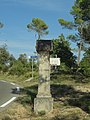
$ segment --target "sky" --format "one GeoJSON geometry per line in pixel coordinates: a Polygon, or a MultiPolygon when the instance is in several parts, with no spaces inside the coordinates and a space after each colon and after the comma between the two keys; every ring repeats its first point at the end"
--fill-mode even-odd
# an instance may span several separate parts
{"type": "Polygon", "coordinates": [[[0,30],[0,46],[6,43],[9,51],[11,55],[12,54],[17,58],[20,56],[18,55],[25,53],[29,56],[33,55],[35,51],[35,48],[37,37],[33,31],[28,31],[27,26],[27,24],[31,23],[32,19],[35,18],[39,18],[43,20],[48,26],[49,34],[45,36],[42,37],[42,39],[53,40],[51,39],[58,38],[59,35],[63,33],[66,36],[74,32],[66,29],[62,29],[62,28],[58,22],[58,18],[62,18],[69,21],[73,21],[73,18],[71,14],[70,16],[70,11],[72,7],[74,4],[74,0],[0,0],[0,23],[1,21],[4,25],[5,26],[1,29],[0,30]]]}

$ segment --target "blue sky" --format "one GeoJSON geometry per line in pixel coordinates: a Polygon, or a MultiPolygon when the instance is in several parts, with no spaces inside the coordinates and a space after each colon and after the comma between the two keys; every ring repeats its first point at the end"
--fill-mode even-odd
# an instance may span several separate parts
{"type": "Polygon", "coordinates": [[[0,21],[3,22],[4,26],[1,30],[0,28],[0,45],[2,45],[5,41],[7,45],[9,52],[15,56],[16,58],[20,55],[19,54],[25,53],[29,56],[33,54],[35,50],[35,42],[37,38],[36,36],[35,38],[35,33],[33,32],[29,32],[26,27],[28,23],[32,22],[32,18],[39,18],[45,21],[49,28],[49,33],[47,36],[43,36],[42,39],[51,39],[56,38],[62,33],[66,36],[71,33],[73,33],[73,31],[62,29],[62,28],[58,22],[59,17],[60,18],[65,18],[63,19],[72,21],[73,19],[73,17],[69,13],[74,3],[74,0],[0,0],[0,21]]]}

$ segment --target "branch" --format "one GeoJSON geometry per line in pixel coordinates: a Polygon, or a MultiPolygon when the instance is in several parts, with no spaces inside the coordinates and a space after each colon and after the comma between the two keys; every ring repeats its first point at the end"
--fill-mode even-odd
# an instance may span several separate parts
{"type": "Polygon", "coordinates": [[[75,27],[74,23],[67,21],[66,21],[63,19],[58,19],[58,21],[61,25],[62,27],[63,25],[63,28],[73,29],[75,27]]]}

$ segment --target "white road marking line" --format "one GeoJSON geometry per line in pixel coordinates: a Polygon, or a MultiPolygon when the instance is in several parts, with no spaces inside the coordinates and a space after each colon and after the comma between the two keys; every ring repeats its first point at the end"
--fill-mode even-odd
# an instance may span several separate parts
{"type": "Polygon", "coordinates": [[[11,85],[15,85],[15,83],[10,83],[11,85]]]}
{"type": "Polygon", "coordinates": [[[4,107],[8,105],[10,103],[16,99],[16,97],[12,97],[11,99],[2,105],[0,107],[4,107]]]}
{"type": "Polygon", "coordinates": [[[0,79],[1,82],[5,82],[7,81],[1,80],[0,79]]]}
{"type": "MultiPolygon", "coordinates": [[[[9,83],[7,81],[1,80],[0,79],[1,82],[4,82],[9,83]]],[[[9,84],[14,85],[16,84],[11,82],[11,83],[9,84]]]]}

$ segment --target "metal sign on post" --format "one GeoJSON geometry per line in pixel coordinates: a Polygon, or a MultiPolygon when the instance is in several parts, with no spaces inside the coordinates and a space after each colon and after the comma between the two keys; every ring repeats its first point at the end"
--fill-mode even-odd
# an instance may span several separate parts
{"type": "Polygon", "coordinates": [[[50,65],[55,66],[60,66],[60,58],[50,58],[50,65]]]}
{"type": "Polygon", "coordinates": [[[38,56],[31,56],[31,58],[34,58],[32,59],[37,58],[38,58],[38,56]]]}

